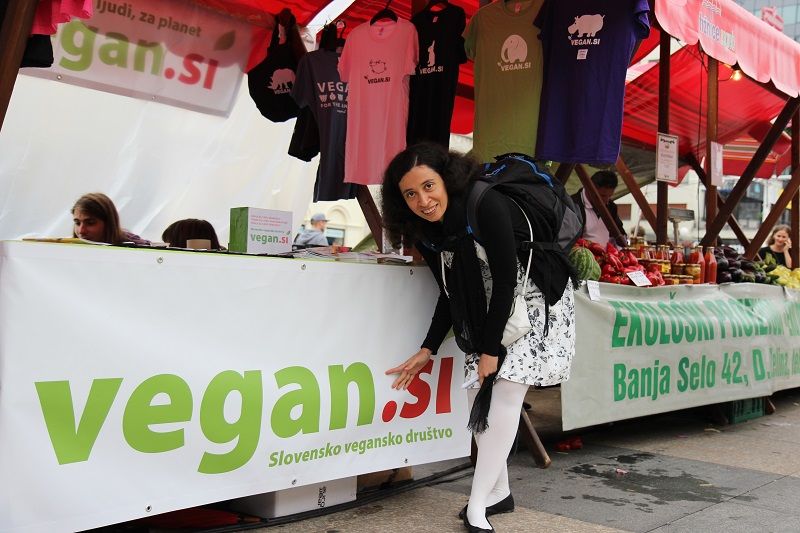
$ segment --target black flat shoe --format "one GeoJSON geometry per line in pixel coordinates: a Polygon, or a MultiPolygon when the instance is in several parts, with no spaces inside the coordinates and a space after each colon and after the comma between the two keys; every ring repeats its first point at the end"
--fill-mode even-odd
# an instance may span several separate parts
{"type": "MultiPolygon", "coordinates": [[[[512,494],[509,494],[506,498],[486,508],[486,515],[487,517],[498,514],[513,512],[515,508],[514,500],[512,494]]],[[[459,514],[459,518],[463,519],[466,515],[467,506],[465,505],[459,514]]]]}
{"type": "Polygon", "coordinates": [[[469,533],[496,533],[493,527],[490,529],[481,528],[470,524],[467,517],[465,512],[463,519],[463,522],[466,529],[469,533]]]}

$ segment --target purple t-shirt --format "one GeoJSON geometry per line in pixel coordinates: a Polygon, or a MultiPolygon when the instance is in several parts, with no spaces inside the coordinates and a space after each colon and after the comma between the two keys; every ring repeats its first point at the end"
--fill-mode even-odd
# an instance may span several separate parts
{"type": "Polygon", "coordinates": [[[647,0],[572,0],[568,1],[547,0],[534,24],[541,29],[544,57],[544,82],[542,92],[536,154],[537,159],[563,162],[595,164],[614,164],[619,154],[625,86],[625,74],[637,42],[649,35],[650,27],[648,16],[649,6],[647,0]]]}

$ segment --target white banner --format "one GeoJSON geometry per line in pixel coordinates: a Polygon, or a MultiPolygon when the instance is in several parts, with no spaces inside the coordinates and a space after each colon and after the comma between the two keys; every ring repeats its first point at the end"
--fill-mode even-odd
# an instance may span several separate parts
{"type": "Polygon", "coordinates": [[[250,51],[252,28],[247,22],[199,7],[194,3],[172,0],[167,14],[163,7],[164,0],[132,0],[126,1],[94,0],[94,13],[91,19],[74,21],[60,26],[57,34],[53,37],[54,63],[50,69],[25,69],[24,73],[105,91],[169,104],[215,115],[228,116],[233,105],[250,51]]]}
{"type": "Polygon", "coordinates": [[[786,291],[781,287],[750,284],[679,286],[642,289],[602,283],[599,300],[591,301],[585,287],[576,293],[576,353],[569,381],[562,385],[562,416],[564,430],[696,406],[769,395],[778,390],[800,386],[800,301],[794,291],[786,291]]]}
{"type": "Polygon", "coordinates": [[[407,391],[395,391],[384,371],[416,352],[425,333],[438,292],[426,267],[389,266],[80,245],[9,242],[0,243],[0,480],[0,531],[61,531],[85,529],[182,508],[385,469],[466,456],[469,452],[465,392],[461,390],[463,357],[450,340],[407,391]]]}

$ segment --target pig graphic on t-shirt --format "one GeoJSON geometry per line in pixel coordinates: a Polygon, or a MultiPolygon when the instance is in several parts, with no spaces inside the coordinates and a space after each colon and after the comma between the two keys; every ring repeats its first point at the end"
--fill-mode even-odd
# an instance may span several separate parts
{"type": "Polygon", "coordinates": [[[295,73],[290,69],[277,69],[273,74],[269,86],[269,88],[278,94],[289,92],[295,80],[295,73]]]}
{"type": "Polygon", "coordinates": [[[575,33],[578,33],[577,37],[594,37],[598,31],[602,29],[604,21],[604,15],[596,14],[591,15],[584,15],[574,18],[574,23],[567,28],[570,36],[575,33]]]}

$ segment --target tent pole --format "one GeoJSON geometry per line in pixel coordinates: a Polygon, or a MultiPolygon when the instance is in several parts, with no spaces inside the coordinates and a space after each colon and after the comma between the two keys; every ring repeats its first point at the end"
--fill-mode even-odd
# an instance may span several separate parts
{"type": "MultiPolygon", "coordinates": [[[[790,256],[792,260],[792,264],[794,268],[800,267],[800,192],[796,192],[792,201],[792,208],[790,212],[790,237],[792,244],[790,251],[790,256]]],[[[800,110],[793,115],[791,128],[792,148],[792,167],[791,165],[792,176],[800,167],[800,110]]]]}
{"type": "MultiPolygon", "coordinates": [[[[745,248],[749,247],[750,241],[739,224],[738,221],[734,215],[730,215],[727,222],[741,244],[745,248]]],[[[687,161],[697,174],[701,182],[704,186],[708,187],[708,179],[705,171],[699,163],[692,152],[686,159],[687,161]]],[[[719,209],[723,208],[725,203],[718,191],[714,191],[717,197],[716,202],[719,209]]]]}
{"type": "MultiPolygon", "coordinates": [[[[661,28],[660,39],[659,80],[658,119],[658,133],[669,134],[669,104],[670,82],[670,48],[671,36],[661,28]]],[[[656,224],[655,231],[657,244],[666,244],[667,240],[668,205],[668,184],[664,182],[657,182],[657,199],[656,224]]]]}
{"type": "Polygon", "coordinates": [[[792,198],[800,189],[800,168],[794,168],[791,179],[773,206],[770,212],[764,220],[749,245],[745,251],[745,257],[750,258],[754,257],[785,209],[792,198]]]}
{"type": "Polygon", "coordinates": [[[647,200],[641,190],[632,173],[620,154],[616,163],[616,169],[618,173],[622,178],[637,204],[642,214],[653,229],[657,224],[656,216],[647,200]]]}
{"type": "Polygon", "coordinates": [[[10,0],[8,4],[0,33],[0,130],[4,121],[17,76],[33,23],[38,0],[10,0]]]}
{"type": "Polygon", "coordinates": [[[562,184],[566,184],[573,170],[575,169],[576,165],[572,163],[559,163],[559,165],[555,172],[555,176],[562,184]]]}
{"type": "Polygon", "coordinates": [[[369,190],[366,185],[359,185],[357,189],[357,199],[377,246],[379,252],[384,252],[383,242],[382,219],[381,215],[369,190]]]}
{"type": "MultiPolygon", "coordinates": [[[[706,147],[706,158],[705,167],[707,179],[705,200],[706,204],[706,224],[716,217],[717,209],[717,186],[713,184],[712,163],[713,156],[712,143],[717,142],[718,126],[718,90],[719,86],[718,73],[718,60],[708,55],[708,62],[707,85],[707,105],[706,124],[707,128],[706,147]]],[[[712,246],[716,244],[716,237],[710,241],[709,245],[712,246]]]]}
{"type": "Polygon", "coordinates": [[[704,246],[709,246],[718,235],[728,218],[744,196],[757,171],[763,163],[792,116],[800,106],[800,98],[794,97],[788,100],[784,108],[776,119],[771,128],[758,148],[725,202],[725,206],[721,208],[713,221],[707,222],[706,233],[700,243],[704,246]]]}
{"type": "MultiPolygon", "coordinates": [[[[596,187],[585,168],[582,164],[575,164],[575,170],[581,181],[589,201],[596,213],[598,213],[608,230],[610,236],[616,244],[619,237],[623,236],[608,208],[601,200],[596,187]]],[[[604,245],[607,243],[599,243],[598,244],[604,245]]]]}

